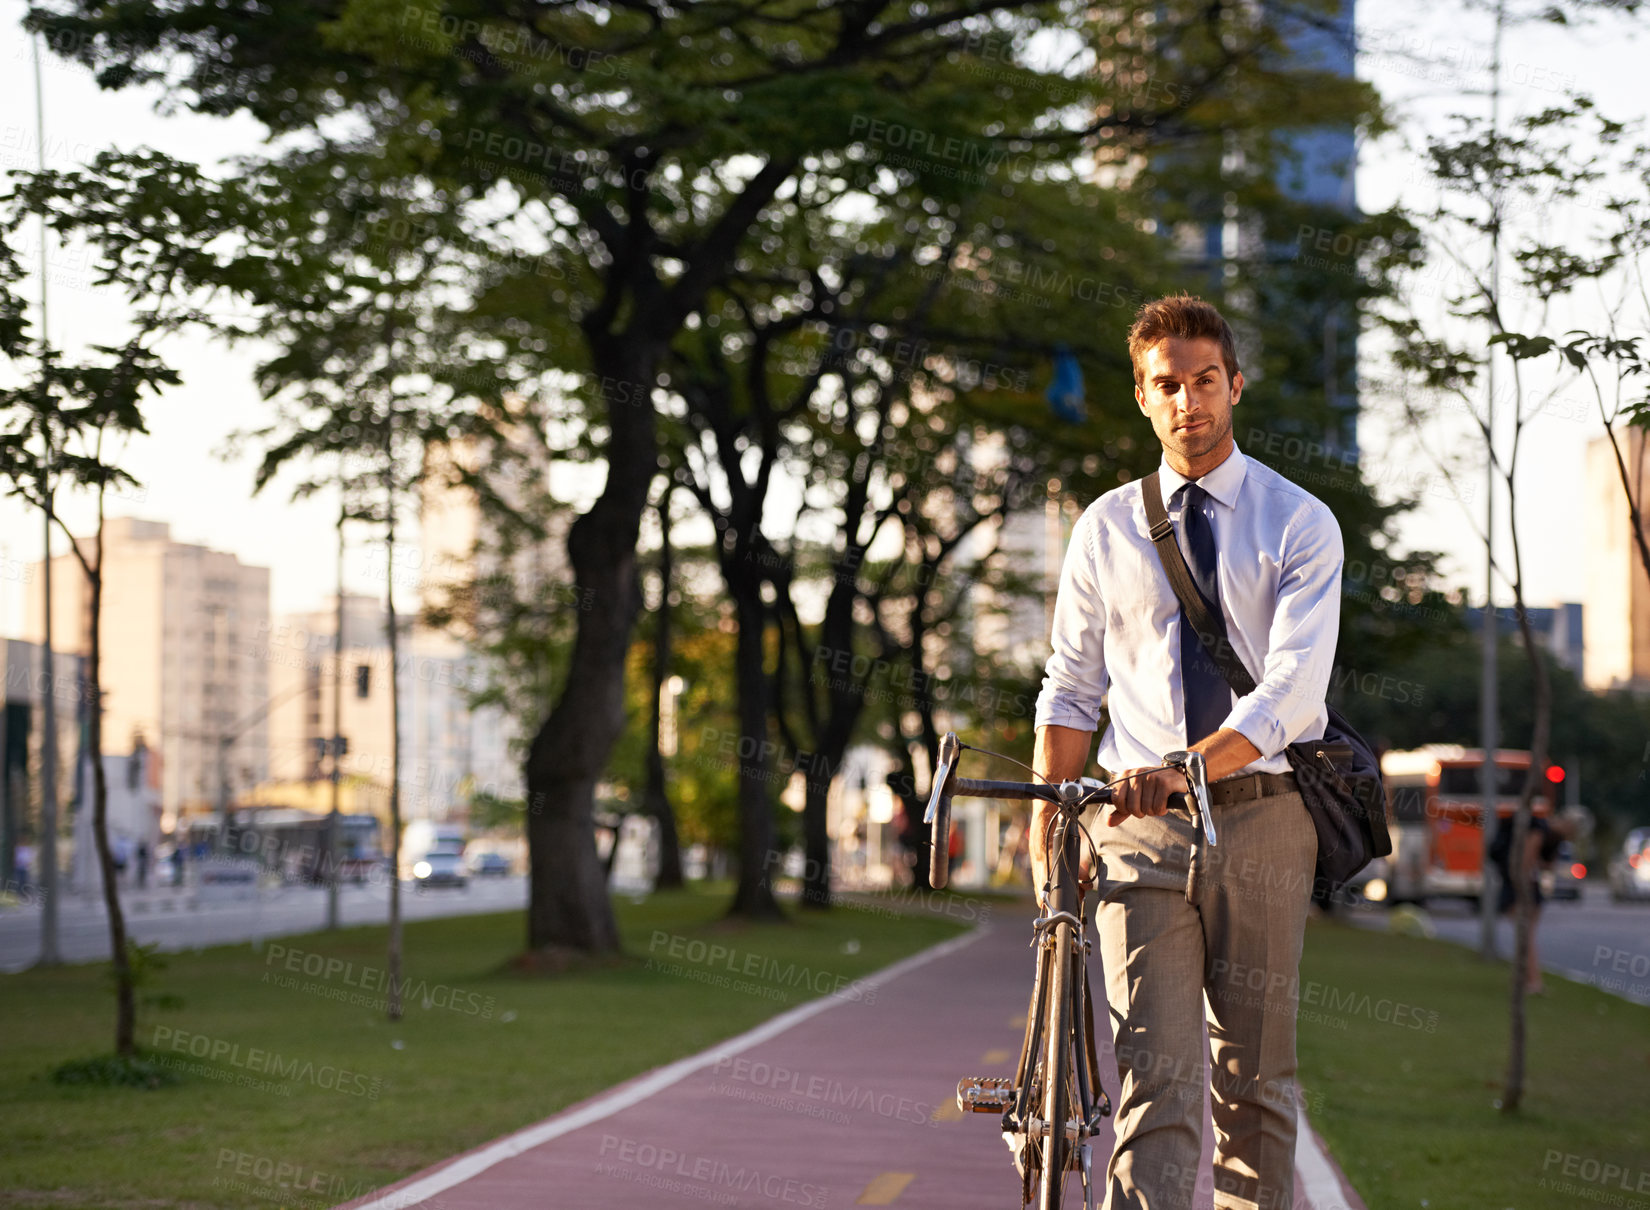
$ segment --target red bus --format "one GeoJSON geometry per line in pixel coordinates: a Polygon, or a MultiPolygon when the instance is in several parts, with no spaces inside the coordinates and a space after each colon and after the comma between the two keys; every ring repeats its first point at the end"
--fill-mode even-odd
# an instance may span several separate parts
{"type": "MultiPolygon", "coordinates": [[[[1369,898],[1391,902],[1423,902],[1429,897],[1460,897],[1476,900],[1482,892],[1482,750],[1450,745],[1431,745],[1411,751],[1388,751],[1382,758],[1383,779],[1386,783],[1393,851],[1366,892],[1369,898]]],[[[1530,763],[1529,751],[1498,749],[1494,806],[1500,819],[1509,821],[1519,804],[1530,763]]],[[[1541,777],[1532,810],[1538,816],[1551,816],[1558,808],[1559,784],[1541,777]]]]}

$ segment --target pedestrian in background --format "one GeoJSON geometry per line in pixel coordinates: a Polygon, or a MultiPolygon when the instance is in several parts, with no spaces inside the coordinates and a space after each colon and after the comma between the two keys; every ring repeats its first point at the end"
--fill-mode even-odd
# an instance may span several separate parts
{"type": "MultiPolygon", "coordinates": [[[[1540,885],[1540,873],[1551,866],[1560,845],[1575,833],[1574,820],[1569,818],[1550,819],[1546,816],[1532,815],[1526,835],[1523,858],[1518,864],[1518,878],[1527,879],[1530,887],[1532,909],[1525,981],[1526,994],[1543,994],[1545,989],[1537,951],[1537,933],[1541,906],[1544,900],[1540,885]]],[[[1491,845],[1490,856],[1500,876],[1499,914],[1511,918],[1516,907],[1518,883],[1508,868],[1514,822],[1509,819],[1501,824],[1491,845]]]]}

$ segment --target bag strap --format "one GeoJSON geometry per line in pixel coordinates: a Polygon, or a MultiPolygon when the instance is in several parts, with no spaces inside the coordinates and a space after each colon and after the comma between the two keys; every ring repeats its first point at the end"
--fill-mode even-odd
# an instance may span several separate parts
{"type": "Polygon", "coordinates": [[[1161,564],[1194,632],[1221,670],[1232,690],[1241,698],[1255,691],[1256,682],[1234,651],[1226,633],[1223,620],[1197,587],[1175,538],[1173,527],[1163,502],[1158,472],[1154,471],[1142,481],[1143,500],[1150,534],[1161,564]]]}

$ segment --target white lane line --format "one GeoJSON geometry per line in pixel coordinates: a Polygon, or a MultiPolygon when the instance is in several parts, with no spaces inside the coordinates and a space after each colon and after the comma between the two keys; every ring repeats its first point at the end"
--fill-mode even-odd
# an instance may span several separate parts
{"type": "MultiPolygon", "coordinates": [[[[1340,1179],[1324,1152],[1319,1146],[1317,1138],[1309,1124],[1304,1109],[1298,1109],[1297,1140],[1295,1163],[1300,1191],[1304,1191],[1306,1205],[1312,1210],[1349,1210],[1340,1179]]],[[[1296,1205],[1301,1204],[1298,1196],[1296,1205]]]]}
{"type": "Polygon", "coordinates": [[[1620,987],[1607,986],[1606,981],[1601,979],[1595,974],[1544,963],[1543,968],[1546,972],[1561,975],[1573,981],[1593,988],[1643,1006],[1650,1006],[1650,996],[1624,985],[1620,987]]]}
{"type": "MultiPolygon", "coordinates": [[[[424,1177],[361,1206],[355,1210],[406,1210],[520,1153],[620,1112],[666,1089],[693,1073],[775,1037],[845,1000],[841,997],[828,995],[794,1008],[750,1030],[698,1054],[674,1062],[571,1113],[556,1116],[507,1136],[424,1177]]],[[[977,927],[970,932],[909,957],[858,982],[859,987],[879,987],[974,942],[985,930],[977,927]]]]}

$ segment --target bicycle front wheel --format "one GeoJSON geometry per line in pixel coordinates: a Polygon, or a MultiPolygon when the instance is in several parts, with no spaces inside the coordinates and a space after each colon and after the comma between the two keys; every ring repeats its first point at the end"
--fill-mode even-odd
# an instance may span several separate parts
{"type": "Polygon", "coordinates": [[[1050,983],[1045,1020],[1045,1045],[1041,1114],[1046,1128],[1042,1152],[1038,1210],[1060,1210],[1066,1174],[1071,1162],[1073,1147],[1066,1134],[1066,1124],[1071,1115],[1072,1093],[1072,966],[1073,940],[1071,924],[1061,923],[1053,928],[1050,983]]]}

